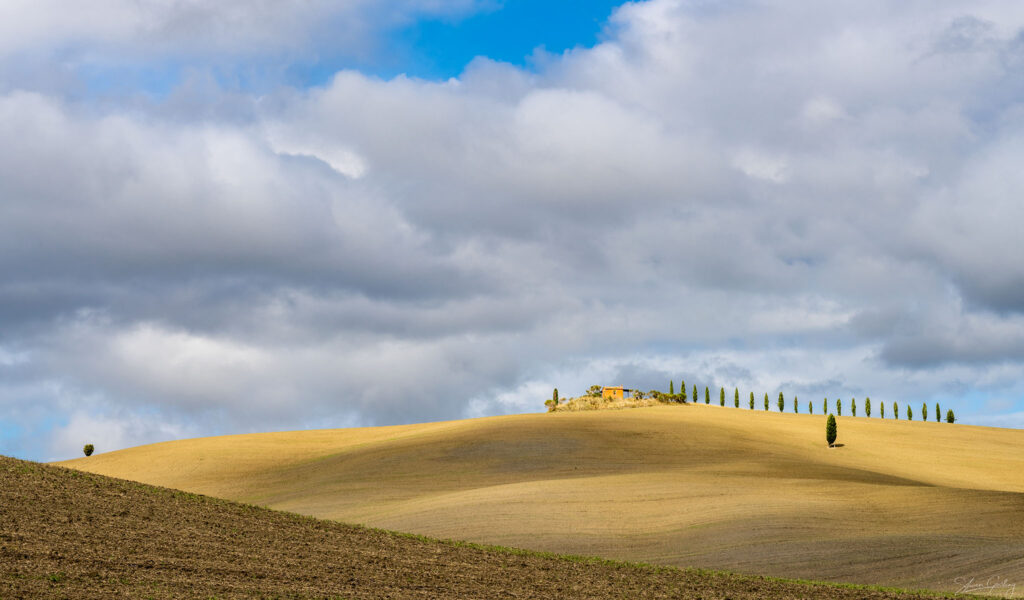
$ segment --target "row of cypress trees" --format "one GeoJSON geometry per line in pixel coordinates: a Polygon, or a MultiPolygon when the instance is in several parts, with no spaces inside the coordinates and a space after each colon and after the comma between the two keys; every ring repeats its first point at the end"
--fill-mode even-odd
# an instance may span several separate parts
{"type": "MultiPolygon", "coordinates": [[[[674,382],[670,380],[669,391],[669,396],[681,402],[687,401],[685,380],[681,380],[680,395],[675,394],[674,382]]],[[[779,412],[784,412],[786,404],[783,392],[778,392],[777,407],[779,412]]],[[[864,404],[865,416],[870,417],[872,412],[872,405],[870,397],[866,397],[864,404]]],[[[735,408],[740,408],[740,396],[738,388],[734,388],[733,403],[735,408]]],[[[834,403],[836,415],[842,416],[842,398],[837,398],[834,403]]],[[[892,401],[892,418],[899,420],[899,403],[892,401]]],[[[935,402],[934,418],[936,422],[940,422],[942,413],[938,402],[935,402]]],[[[921,409],[922,420],[928,421],[929,412],[927,403],[923,403],[921,409]]],[[[913,420],[914,416],[912,407],[908,404],[905,408],[905,420],[913,420]]],[[[956,419],[952,409],[948,409],[946,413],[946,423],[954,423],[956,419]]],[[[723,386],[719,394],[719,406],[725,406],[726,393],[723,386]]],[[[850,409],[852,416],[857,416],[857,405],[854,397],[850,402],[850,409]]],[[[709,387],[704,387],[704,404],[711,404],[709,387]]],[[[799,399],[795,395],[792,402],[793,413],[799,413],[799,399]]],[[[769,411],[770,405],[769,396],[765,392],[763,400],[764,411],[769,411]]],[[[828,397],[824,397],[823,402],[823,414],[830,414],[828,397]]],[[[693,385],[691,397],[695,403],[699,397],[697,385],[693,385]]],[[[755,394],[750,391],[749,400],[749,409],[753,410],[755,406],[755,394]]],[[[885,402],[878,402],[880,418],[885,418],[885,402]]],[[[807,404],[810,415],[814,413],[813,400],[807,404]]]]}

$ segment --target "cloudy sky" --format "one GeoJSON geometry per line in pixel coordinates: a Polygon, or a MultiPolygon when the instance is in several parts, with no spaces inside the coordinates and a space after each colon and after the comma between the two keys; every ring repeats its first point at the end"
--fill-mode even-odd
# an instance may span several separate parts
{"type": "Polygon", "coordinates": [[[1024,2],[1006,1],[649,0],[641,2],[506,0],[98,0],[7,0],[0,4],[0,453],[43,460],[76,456],[87,441],[101,451],[174,438],[253,431],[391,424],[537,411],[556,385],[565,397],[596,383],[667,389],[668,380],[813,401],[841,396],[954,408],[962,422],[1024,427],[1024,168],[1024,2]]]}

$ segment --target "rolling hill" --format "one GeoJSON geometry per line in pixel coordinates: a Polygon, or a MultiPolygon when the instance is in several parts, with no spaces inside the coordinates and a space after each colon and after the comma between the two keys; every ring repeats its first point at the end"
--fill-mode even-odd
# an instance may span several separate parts
{"type": "Polygon", "coordinates": [[[431,536],[557,552],[785,577],[957,591],[968,581],[1006,583],[991,591],[1012,596],[1011,585],[1024,582],[1024,431],[945,424],[839,417],[839,449],[824,445],[824,417],[688,405],[625,410],[524,415],[394,427],[257,434],[176,441],[134,448],[63,463],[77,469],[310,515],[431,536]]]}

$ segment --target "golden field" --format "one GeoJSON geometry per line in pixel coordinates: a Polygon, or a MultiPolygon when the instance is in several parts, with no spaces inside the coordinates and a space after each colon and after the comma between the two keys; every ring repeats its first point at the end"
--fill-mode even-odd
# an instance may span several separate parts
{"type": "Polygon", "coordinates": [[[549,551],[789,577],[955,591],[968,580],[1007,583],[991,592],[1024,596],[1024,431],[928,422],[838,417],[839,448],[828,449],[824,439],[825,417],[688,404],[623,410],[545,413],[404,426],[237,435],[153,444],[59,463],[77,469],[316,516],[439,537],[549,551]]]}

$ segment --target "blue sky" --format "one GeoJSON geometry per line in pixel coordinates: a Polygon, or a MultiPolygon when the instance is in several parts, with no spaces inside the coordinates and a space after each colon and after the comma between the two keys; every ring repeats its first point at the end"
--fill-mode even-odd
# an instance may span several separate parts
{"type": "Polygon", "coordinates": [[[662,390],[670,380],[764,396],[853,398],[953,408],[963,423],[1024,427],[1024,264],[1019,261],[1024,115],[1024,5],[1018,2],[893,3],[886,0],[717,2],[654,0],[633,3],[452,0],[282,0],[255,5],[247,0],[110,0],[99,5],[43,0],[29,4],[0,3],[0,452],[33,459],[64,458],[95,442],[98,452],[173,438],[273,430],[409,423],[542,410],[554,386],[569,397],[595,384],[662,390]]]}

